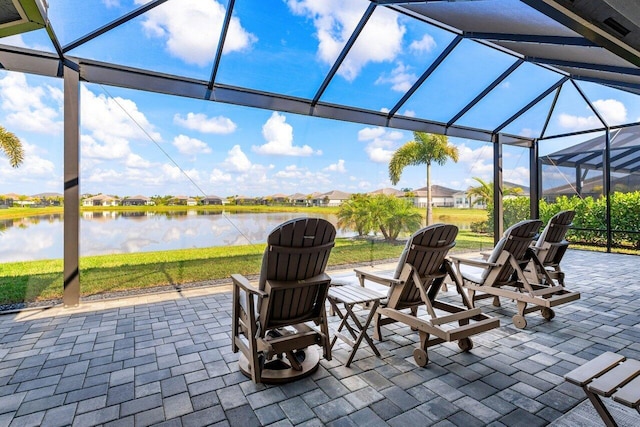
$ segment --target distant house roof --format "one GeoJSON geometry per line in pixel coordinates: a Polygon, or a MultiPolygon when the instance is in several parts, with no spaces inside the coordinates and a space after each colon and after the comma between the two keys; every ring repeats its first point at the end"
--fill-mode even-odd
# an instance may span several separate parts
{"type": "Polygon", "coordinates": [[[204,200],[222,200],[222,198],[216,195],[206,195],[204,198],[204,200]]]}
{"type": "MultiPolygon", "coordinates": [[[[431,187],[432,193],[432,197],[454,197],[452,196],[460,191],[460,190],[453,189],[438,185],[432,185],[431,187]]],[[[427,191],[427,187],[423,187],[413,190],[413,193],[420,197],[426,197],[427,191]]]]}
{"type": "Polygon", "coordinates": [[[59,193],[51,192],[44,192],[46,193],[41,193],[32,195],[31,197],[36,198],[48,198],[63,197],[63,194],[59,193]]]}
{"type": "Polygon", "coordinates": [[[400,196],[404,196],[405,192],[392,188],[382,188],[370,192],[367,194],[374,195],[380,194],[387,195],[400,196]]]}
{"type": "Polygon", "coordinates": [[[107,201],[119,200],[119,198],[118,197],[101,194],[98,194],[98,195],[91,197],[87,198],[87,200],[107,201]]]}
{"type": "Polygon", "coordinates": [[[311,195],[300,193],[295,193],[287,197],[291,200],[302,200],[306,199],[306,198],[311,195]]]}
{"type": "Polygon", "coordinates": [[[141,195],[135,195],[137,196],[125,197],[125,200],[138,200],[148,201],[152,200],[148,197],[141,195]]]}
{"type": "Polygon", "coordinates": [[[347,193],[342,191],[336,190],[332,190],[332,191],[325,193],[321,194],[315,198],[324,198],[326,197],[332,200],[346,200],[350,198],[351,197],[351,193],[347,193]]]}
{"type": "Polygon", "coordinates": [[[274,199],[285,199],[289,197],[290,196],[280,193],[275,193],[277,194],[267,195],[269,196],[264,196],[263,199],[271,198],[274,199]]]}

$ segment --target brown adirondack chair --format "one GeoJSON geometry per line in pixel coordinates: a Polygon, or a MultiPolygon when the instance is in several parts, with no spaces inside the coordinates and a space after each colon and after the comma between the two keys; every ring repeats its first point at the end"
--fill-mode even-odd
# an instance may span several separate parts
{"type": "MultiPolygon", "coordinates": [[[[565,240],[566,234],[571,225],[576,211],[570,210],[559,212],[551,218],[535,243],[531,248],[536,255],[551,278],[557,280],[559,284],[564,285],[564,274],[560,267],[560,263],[570,243],[565,240]]],[[[528,270],[536,275],[537,280],[544,280],[544,276],[538,267],[531,265],[528,270]]]]}
{"type": "Polygon", "coordinates": [[[253,286],[244,276],[237,274],[232,275],[233,286],[232,345],[233,352],[240,350],[239,369],[255,382],[277,383],[291,381],[313,373],[319,364],[319,355],[316,348],[306,348],[315,344],[322,347],[324,359],[331,360],[330,342],[325,303],[331,279],[324,271],[335,239],[335,227],[325,219],[309,218],[300,218],[283,223],[271,232],[267,239],[258,286],[253,286]]]}
{"type": "Polygon", "coordinates": [[[368,281],[389,286],[387,298],[381,302],[374,318],[374,338],[382,340],[381,326],[394,322],[401,322],[418,331],[420,338],[420,346],[413,351],[415,362],[420,366],[425,366],[428,361],[427,348],[440,343],[456,341],[463,351],[469,351],[473,346],[470,336],[498,327],[499,320],[484,314],[477,308],[473,308],[461,286],[461,282],[447,257],[448,252],[455,244],[458,229],[455,225],[435,224],[419,230],[410,237],[400,258],[393,276],[384,275],[370,268],[354,269],[362,287],[368,281]],[[438,300],[437,295],[447,275],[451,278],[462,300],[461,306],[438,300]],[[419,309],[426,310],[426,317],[420,313],[419,309]]]}
{"type": "Polygon", "coordinates": [[[506,230],[503,236],[486,260],[480,260],[452,257],[462,278],[464,287],[468,290],[470,298],[474,305],[476,300],[492,297],[494,306],[500,306],[499,297],[505,297],[517,301],[518,314],[512,316],[513,324],[518,328],[525,328],[527,324],[525,314],[535,311],[541,311],[542,316],[547,320],[551,320],[555,315],[553,307],[579,299],[581,295],[577,292],[568,291],[563,285],[556,285],[542,265],[540,261],[530,248],[534,237],[542,225],[541,220],[526,220],[518,223],[506,230]],[[527,278],[522,269],[531,263],[541,272],[542,280],[527,278]],[[532,306],[527,308],[528,303],[532,306]]]}

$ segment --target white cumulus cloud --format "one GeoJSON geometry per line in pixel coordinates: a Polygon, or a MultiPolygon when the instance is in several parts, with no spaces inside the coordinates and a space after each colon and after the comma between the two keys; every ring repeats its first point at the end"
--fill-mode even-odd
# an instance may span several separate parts
{"type": "Polygon", "coordinates": [[[232,133],[236,130],[237,126],[232,120],[226,117],[222,116],[208,118],[205,114],[189,112],[185,117],[179,114],[174,115],[174,123],[189,129],[198,131],[203,133],[222,134],[227,134],[232,133]]]}
{"type": "Polygon", "coordinates": [[[392,89],[393,90],[404,93],[408,91],[417,80],[418,77],[410,71],[410,67],[406,66],[402,63],[398,63],[396,67],[388,74],[383,74],[376,80],[375,84],[390,84],[392,89]]]}
{"type": "Polygon", "coordinates": [[[63,128],[63,124],[61,116],[62,108],[62,98],[60,89],[49,86],[30,86],[24,73],[7,73],[0,81],[0,104],[2,109],[7,112],[5,119],[13,131],[22,130],[47,134],[59,134],[63,128]]]}
{"type": "Polygon", "coordinates": [[[365,150],[370,160],[377,163],[385,163],[389,162],[394,152],[399,146],[398,141],[403,138],[403,133],[398,131],[390,130],[380,127],[374,128],[363,128],[358,133],[358,140],[367,142],[365,150]]]}
{"type": "Polygon", "coordinates": [[[228,151],[228,155],[223,164],[225,169],[230,171],[237,172],[245,172],[251,169],[252,165],[251,161],[248,158],[239,145],[234,145],[231,150],[228,151]]]}
{"type": "Polygon", "coordinates": [[[207,154],[212,152],[211,148],[204,142],[200,140],[186,136],[181,134],[174,138],[173,144],[178,150],[181,154],[190,155],[203,154],[207,154]]]}
{"type": "MultiPolygon", "coordinates": [[[[624,104],[618,100],[610,99],[601,99],[593,102],[595,108],[608,125],[622,124],[627,122],[627,110],[624,104]]],[[[571,130],[583,130],[603,127],[603,125],[595,114],[591,114],[586,116],[580,116],[561,113],[558,120],[561,127],[571,130]]]]}
{"type": "Polygon", "coordinates": [[[265,123],[262,128],[262,135],[267,142],[260,146],[253,146],[252,150],[260,154],[267,155],[307,156],[314,155],[319,155],[323,153],[319,150],[315,150],[308,145],[298,146],[293,146],[293,128],[290,124],[286,123],[286,116],[277,112],[273,112],[269,119],[265,123]]]}
{"type": "Polygon", "coordinates": [[[344,173],[347,171],[345,167],[345,162],[343,159],[339,159],[337,163],[329,165],[328,167],[324,168],[325,171],[336,172],[344,173]]]}
{"type": "Polygon", "coordinates": [[[436,43],[432,36],[426,33],[420,40],[415,40],[410,43],[409,48],[412,52],[423,54],[431,52],[436,46],[436,43]]]}
{"type": "MultiPolygon", "coordinates": [[[[317,32],[318,43],[318,57],[323,63],[332,65],[363,15],[368,2],[361,2],[338,0],[325,0],[321,1],[307,0],[288,0],[287,4],[293,13],[312,19],[317,32]]],[[[392,61],[402,50],[402,39],[407,29],[399,23],[397,14],[384,8],[378,8],[370,19],[339,69],[337,73],[349,81],[353,81],[365,65],[370,62],[392,61]]]]}
{"type": "MultiPolygon", "coordinates": [[[[153,9],[145,14],[145,19],[142,24],[147,36],[163,39],[166,43],[166,49],[171,55],[188,63],[204,66],[210,63],[214,57],[221,31],[225,15],[225,7],[216,0],[181,0],[168,2],[153,9]]],[[[236,16],[231,18],[224,48],[224,53],[243,50],[248,48],[257,41],[256,36],[245,30],[236,16]]],[[[135,0],[136,4],[144,4],[149,0],[135,0]]]]}

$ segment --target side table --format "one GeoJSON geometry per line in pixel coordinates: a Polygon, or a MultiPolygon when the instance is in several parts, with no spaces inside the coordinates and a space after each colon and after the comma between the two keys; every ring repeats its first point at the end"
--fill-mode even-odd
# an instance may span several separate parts
{"type": "Polygon", "coordinates": [[[375,354],[380,357],[379,352],[372,340],[366,332],[380,303],[380,299],[384,296],[375,291],[358,286],[331,286],[328,292],[328,300],[331,305],[332,311],[336,313],[341,318],[341,322],[331,342],[332,349],[339,337],[352,348],[351,352],[345,366],[349,367],[362,340],[365,339],[375,354]],[[370,311],[363,325],[354,312],[353,309],[356,304],[361,304],[370,311]],[[340,332],[345,328],[350,332],[351,337],[340,332]],[[344,308],[344,314],[340,309],[339,304],[342,303],[344,308]]]}

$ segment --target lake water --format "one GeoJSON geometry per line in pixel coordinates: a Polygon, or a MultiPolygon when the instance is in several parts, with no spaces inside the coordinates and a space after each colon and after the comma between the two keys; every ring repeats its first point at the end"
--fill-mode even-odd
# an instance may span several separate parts
{"type": "MultiPolygon", "coordinates": [[[[246,245],[252,243],[263,243],[271,230],[286,220],[308,215],[297,213],[257,213],[207,212],[191,210],[185,211],[155,213],[151,212],[82,212],[80,224],[80,255],[84,256],[154,251],[221,246],[246,245]]],[[[63,215],[47,215],[36,217],[28,217],[17,220],[0,220],[0,263],[46,259],[61,259],[63,255],[63,215]]],[[[314,214],[309,216],[325,218],[335,225],[338,218],[333,214],[314,214]]],[[[349,237],[357,234],[349,230],[338,230],[338,237],[349,237]]]]}
{"type": "MultiPolygon", "coordinates": [[[[253,243],[263,243],[271,230],[287,220],[308,215],[297,213],[259,213],[201,212],[191,210],[159,213],[147,212],[82,212],[80,224],[80,255],[84,256],[220,246],[246,245],[253,243]]],[[[18,261],[63,258],[63,215],[47,215],[42,216],[0,221],[0,263],[18,261]]],[[[334,215],[312,214],[316,217],[323,217],[335,225],[338,218],[334,215]]],[[[338,236],[344,237],[354,236],[355,232],[338,230],[338,236]]]]}

